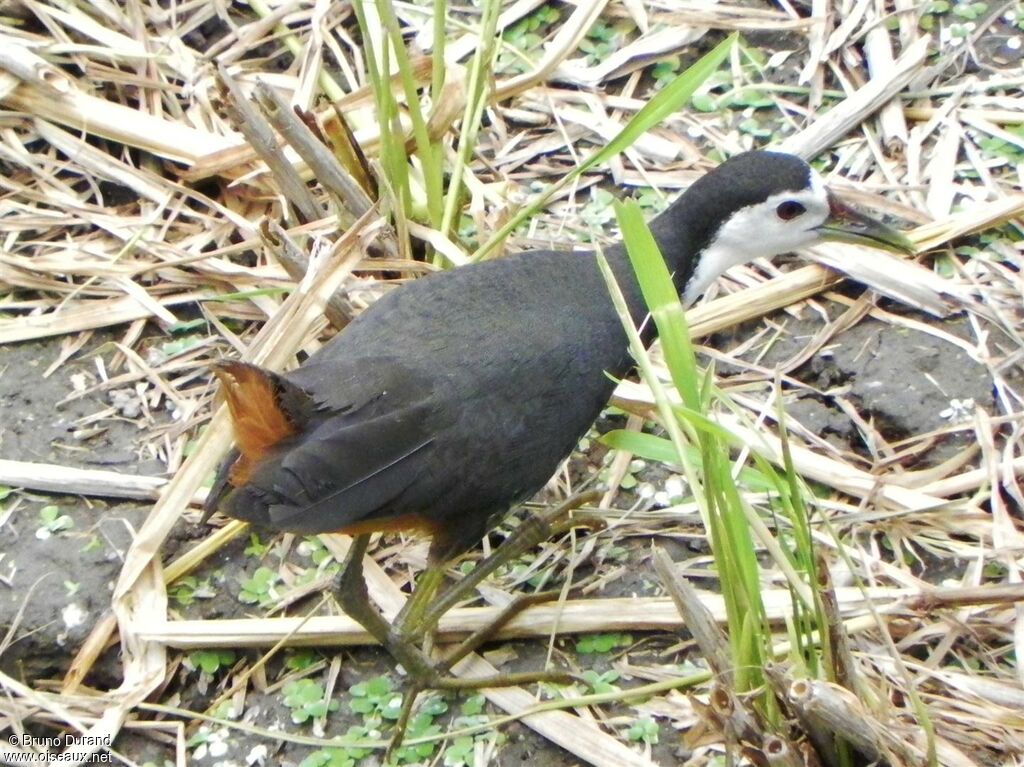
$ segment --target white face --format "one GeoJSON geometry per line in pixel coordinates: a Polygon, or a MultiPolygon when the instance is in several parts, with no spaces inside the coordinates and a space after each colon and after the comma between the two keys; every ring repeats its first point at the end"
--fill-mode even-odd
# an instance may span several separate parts
{"type": "Polygon", "coordinates": [[[691,304],[728,268],[762,257],[769,257],[811,245],[819,241],[820,237],[816,230],[831,214],[827,190],[819,174],[812,169],[810,187],[804,190],[781,193],[770,197],[763,202],[737,211],[722,225],[715,239],[704,251],[693,275],[687,284],[683,298],[685,306],[691,304]]]}

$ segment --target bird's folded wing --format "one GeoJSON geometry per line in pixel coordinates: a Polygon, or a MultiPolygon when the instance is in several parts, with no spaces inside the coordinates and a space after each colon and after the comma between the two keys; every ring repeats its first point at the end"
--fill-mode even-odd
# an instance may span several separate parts
{"type": "MultiPolygon", "coordinates": [[[[327,420],[316,430],[285,452],[275,466],[269,467],[272,496],[278,500],[268,507],[270,524],[281,529],[315,532],[342,530],[378,519],[382,521],[407,513],[406,504],[395,504],[396,499],[416,483],[429,468],[433,438],[424,428],[426,403],[419,403],[411,407],[389,410],[368,418],[360,417],[359,411],[327,420]]],[[[258,485],[266,485],[259,471],[252,480],[258,485]]]]}
{"type": "Polygon", "coordinates": [[[419,491],[434,454],[434,440],[444,426],[438,423],[433,380],[391,358],[360,359],[349,356],[337,359],[328,357],[318,364],[287,373],[288,382],[304,391],[317,406],[299,432],[279,442],[249,473],[248,482],[225,498],[227,514],[292,532],[313,533],[342,530],[381,522],[379,529],[387,528],[387,521],[415,511],[408,502],[398,503],[403,493],[419,491]]]}

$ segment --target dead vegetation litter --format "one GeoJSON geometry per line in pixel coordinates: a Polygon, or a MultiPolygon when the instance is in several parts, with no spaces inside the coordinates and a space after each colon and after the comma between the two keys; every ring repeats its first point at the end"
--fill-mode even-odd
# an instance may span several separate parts
{"type": "MultiPolygon", "coordinates": [[[[707,356],[743,369],[731,387],[746,417],[721,421],[771,462],[781,462],[774,386],[866,317],[958,347],[985,369],[995,393],[990,410],[968,403],[944,428],[890,439],[853,405],[847,413],[870,449],[854,454],[794,420],[785,423],[797,472],[821,488],[819,512],[850,542],[841,552],[823,526],[816,539],[836,578],[836,621],[849,646],[849,690],[776,672],[780,694],[809,731],[842,736],[871,760],[920,765],[934,746],[941,764],[1024,764],[1024,645],[1022,495],[1022,232],[1020,59],[1005,64],[989,38],[1021,38],[1005,4],[992,3],[971,29],[906,0],[748,8],[728,5],[606,3],[583,0],[539,23],[536,45],[510,39],[544,5],[521,1],[504,7],[498,24],[507,33],[478,145],[465,172],[468,197],[462,234],[484,241],[531,192],[562,177],[590,147],[608,141],[658,86],[655,63],[675,68],[724,31],[740,30],[767,49],[760,60],[737,48],[709,97],[717,109],[676,114],[604,169],[586,175],[513,239],[514,247],[589,237],[602,212],[593,191],[606,180],[627,191],[683,188],[716,158],[768,143],[809,158],[822,156],[849,197],[909,221],[922,255],[907,261],[844,247],[821,248],[812,265],[783,270],[761,264],[734,270],[721,293],[688,313],[695,338],[768,317],[756,337],[770,337],[783,317],[821,316],[822,327],[786,364],[760,368],[736,349],[707,356]],[[971,445],[935,464],[921,463],[934,445],[959,434],[971,445]],[[859,297],[835,289],[845,274],[873,289],[859,297]],[[912,689],[928,707],[927,728],[905,701],[912,689]],[[966,335],[949,332],[942,319],[965,316],[966,335]]],[[[47,372],[54,375],[103,328],[120,337],[112,354],[97,356],[71,397],[126,387],[136,393],[149,447],[167,469],[161,477],[0,460],[0,483],[33,490],[156,501],[125,559],[108,616],[98,620],[60,685],[0,676],[2,726],[14,732],[34,721],[94,736],[115,736],[124,726],[162,734],[183,764],[195,719],[173,717],[151,704],[174,701],[172,667],[180,650],[205,647],[339,646],[368,640],[345,616],[178,620],[168,608],[167,584],[194,570],[244,528],[232,521],[175,561],[164,561],[162,547],[174,526],[193,521],[206,479],[232,440],[226,414],[215,407],[208,367],[224,355],[283,369],[317,347],[330,323],[339,326],[393,282],[436,267],[404,261],[406,239],[385,227],[388,196],[374,197],[371,176],[356,182],[323,142],[364,155],[373,168],[380,137],[351,5],[318,1],[269,5],[24,2],[6,5],[0,25],[0,344],[60,337],[62,350],[47,372]],[[120,644],[124,683],[113,691],[89,688],[89,670],[113,640],[120,644]],[[199,318],[204,334],[170,354],[155,353],[146,343],[148,328],[169,332],[199,318]]],[[[585,696],[563,711],[520,689],[486,691],[488,700],[587,763],[651,765],[652,752],[629,741],[599,705],[615,700],[681,728],[696,762],[755,737],[714,656],[715,630],[697,642],[718,679],[684,694],[673,690],[680,675],[669,652],[661,665],[636,665],[623,653],[617,668],[641,684],[647,699],[585,696]]],[[[720,622],[721,605],[709,591],[683,596],[572,599],[530,609],[506,628],[505,637],[546,637],[577,632],[678,631],[703,609],[720,622]]],[[[558,541],[545,550],[545,565],[569,573],[589,550],[639,536],[699,536],[692,507],[669,504],[659,509],[612,488],[595,513],[609,529],[577,549],[558,541]]],[[[429,129],[436,138],[454,134],[466,100],[464,68],[477,43],[477,15],[461,8],[448,19],[446,104],[435,105],[429,129]]],[[[434,33],[431,6],[394,4],[425,88],[434,33]]],[[[369,560],[370,594],[386,613],[396,613],[405,597],[393,574],[369,560]]],[[[458,264],[470,254],[443,233],[410,223],[411,236],[458,264]]],[[[496,608],[466,606],[442,622],[442,637],[462,637],[496,608]]],[[[647,387],[626,381],[615,403],[635,414],[653,414],[647,387]]],[[[784,744],[765,741],[756,763],[805,763],[784,744]]],[[[765,588],[772,618],[784,626],[789,591],[765,588]]],[[[485,658],[473,655],[455,670],[468,677],[495,672],[485,658]]],[[[576,586],[586,591],[615,580],[607,562],[576,586]]],[[[113,412],[81,426],[85,442],[113,412]]],[[[630,456],[617,456],[612,477],[624,478],[630,456]]],[[[327,546],[340,559],[348,543],[332,539],[327,546]]],[[[697,556],[684,569],[708,576],[697,556]]]]}

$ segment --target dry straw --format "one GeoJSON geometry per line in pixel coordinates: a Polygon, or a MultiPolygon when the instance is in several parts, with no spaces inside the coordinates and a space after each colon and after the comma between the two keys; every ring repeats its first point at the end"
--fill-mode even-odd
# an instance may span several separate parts
{"type": "MultiPolygon", "coordinates": [[[[869,319],[921,335],[922,343],[955,344],[986,370],[996,395],[993,413],[977,412],[943,430],[887,440],[852,403],[843,411],[873,445],[873,460],[850,454],[793,420],[784,425],[798,474],[819,487],[818,512],[848,534],[839,540],[824,526],[814,531],[833,568],[852,571],[871,586],[836,588],[838,608],[861,684],[878,697],[869,705],[818,682],[779,677],[778,691],[797,715],[894,764],[920,764],[928,747],[914,727],[885,729],[896,717],[885,703],[910,687],[920,691],[938,733],[942,764],[1006,763],[1024,758],[1020,658],[1024,656],[1021,536],[1024,339],[1020,242],[992,235],[1000,225],[1021,230],[1020,172],[990,152],[1001,140],[1009,153],[1024,146],[1017,128],[1024,106],[1012,78],[958,76],[963,49],[921,34],[918,7],[899,2],[891,20],[864,2],[841,14],[816,1],[809,18],[793,10],[597,2],[564,7],[533,65],[493,81],[487,126],[463,173],[468,217],[481,233],[498,230],[528,186],[553,183],[578,161],[578,146],[605,143],[646,101],[651,61],[688,52],[719,30],[784,30],[786,43],[764,68],[737,49],[727,70],[727,91],[772,94],[793,127],[779,145],[810,157],[831,150],[855,200],[910,217],[921,256],[907,261],[836,246],[814,254],[818,263],[781,272],[765,265],[733,271],[726,293],[689,311],[695,338],[754,321],[750,346],[784,330],[787,315],[824,316],[821,331],[777,373],[724,351],[711,354],[745,372],[734,380],[736,412],[721,419],[749,449],[778,464],[783,450],[774,405],[776,376],[800,388],[794,372],[848,328],[869,319]],[[617,51],[597,60],[584,58],[578,46],[597,21],[637,30],[617,51]],[[901,468],[944,440],[967,433],[975,445],[921,473],[901,468]],[[875,290],[859,300],[832,293],[845,274],[875,290]],[[952,248],[975,233],[987,233],[977,253],[952,248]],[[796,86],[772,77],[784,66],[802,74],[796,86]],[[929,585],[933,565],[952,582],[929,585]],[[940,318],[965,318],[955,331],[940,318]]],[[[135,391],[144,413],[167,402],[178,418],[146,432],[168,476],[149,477],[15,460],[0,460],[0,483],[28,490],[156,501],[125,557],[108,616],[98,619],[59,691],[1,676],[7,722],[44,721],[107,736],[146,714],[138,705],[154,694],[169,695],[176,648],[363,643],[362,630],[340,617],[169,620],[166,582],[195,570],[245,528],[232,522],[171,564],[161,561],[166,537],[203,497],[202,484],[232,441],[226,417],[209,396],[208,364],[229,353],[281,370],[317,347],[328,321],[339,327],[383,290],[386,278],[425,270],[396,261],[400,249],[367,190],[381,136],[364,79],[366,53],[352,40],[346,4],[290,4],[246,16],[205,51],[198,30],[217,23],[220,4],[30,4],[0,20],[0,345],[56,337],[64,344],[51,375],[102,329],[118,342],[91,360],[70,400],[114,389],[135,391]],[[205,339],[159,358],[144,355],[143,328],[170,328],[198,310],[207,322],[205,339]],[[85,691],[84,679],[113,637],[120,642],[124,683],[115,691],[85,691]]],[[[711,150],[725,157],[752,143],[723,96],[719,112],[677,114],[611,164],[615,183],[677,189],[693,181],[711,150]]],[[[531,608],[506,629],[509,637],[617,630],[676,631],[681,618],[668,598],[591,598],[531,608]]],[[[581,705],[578,712],[537,710],[530,692],[487,690],[488,699],[588,764],[646,765],[653,759],[581,705]]],[[[692,509],[622,513],[615,485],[597,512],[611,530],[585,544],[601,556],[630,536],[695,537],[692,509]]],[[[463,112],[460,72],[477,46],[475,17],[453,13],[444,53],[454,75],[428,130],[443,137],[463,112]]],[[[596,172],[563,193],[514,245],[569,240],[596,172]]],[[[737,702],[704,686],[707,731],[694,747],[714,754],[729,737],[708,723],[742,732],[744,719],[737,702]]],[[[397,4],[394,9],[424,55],[412,61],[415,82],[430,85],[434,28],[429,7],[397,4]]],[[[404,598],[392,573],[367,560],[371,594],[385,613],[396,613],[404,598]]],[[[458,264],[465,253],[447,234],[414,222],[407,231],[458,264]]],[[[493,608],[454,609],[441,626],[451,638],[480,626],[493,608]]],[[[642,385],[623,383],[617,402],[650,417],[652,398],[642,385]]],[[[535,566],[570,571],[578,553],[563,545],[546,547],[535,566]]],[[[581,589],[599,592],[623,572],[602,556],[581,589]]],[[[525,0],[503,7],[498,26],[508,30],[538,7],[525,0]]],[[[786,620],[789,592],[766,588],[772,620],[786,620]]],[[[84,441],[113,414],[112,407],[75,426],[84,441]]],[[[494,670],[474,655],[455,670],[471,678],[494,670]]],[[[723,618],[716,596],[702,592],[697,600],[716,622],[723,618]]],[[[994,15],[979,22],[972,45],[1004,23],[994,15]]],[[[177,739],[184,759],[183,727],[145,720],[177,739]]],[[[669,656],[647,673],[656,678],[677,673],[669,656]]],[[[412,132],[404,110],[389,128],[412,132]]],[[[400,542],[387,561],[415,556],[400,542]]],[[[621,481],[630,462],[624,454],[613,462],[621,481]]],[[[328,546],[340,558],[348,542],[332,538],[328,546]]],[[[771,747],[791,756],[792,744],[778,739],[771,747]]],[[[403,99],[399,77],[388,84],[403,99]]],[[[686,568],[702,573],[699,556],[686,568]]]]}

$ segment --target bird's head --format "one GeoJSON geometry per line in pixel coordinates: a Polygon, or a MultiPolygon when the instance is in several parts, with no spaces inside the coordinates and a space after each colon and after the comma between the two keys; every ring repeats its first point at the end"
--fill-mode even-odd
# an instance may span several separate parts
{"type": "Polygon", "coordinates": [[[692,273],[686,283],[684,299],[688,304],[696,299],[717,276],[732,266],[831,240],[857,243],[898,252],[913,252],[913,245],[900,233],[840,202],[815,170],[804,161],[792,155],[765,151],[750,151],[732,158],[695,182],[673,207],[667,217],[687,240],[693,256],[692,273]]]}

